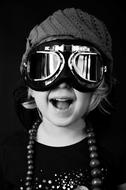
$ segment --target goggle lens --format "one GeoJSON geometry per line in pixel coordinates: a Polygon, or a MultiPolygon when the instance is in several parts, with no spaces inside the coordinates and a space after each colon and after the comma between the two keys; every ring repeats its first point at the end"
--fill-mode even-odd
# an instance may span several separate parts
{"type": "Polygon", "coordinates": [[[82,79],[92,82],[96,82],[100,80],[102,76],[102,64],[100,58],[97,54],[87,54],[82,53],[78,54],[73,58],[71,62],[73,70],[75,70],[75,71],[82,79]]]}
{"type": "Polygon", "coordinates": [[[61,59],[60,58],[58,55],[58,54],[50,52],[44,52],[40,51],[39,53],[39,51],[33,54],[29,57],[28,66],[28,74],[31,80],[37,81],[44,80],[48,79],[49,78],[56,73],[56,72],[60,66],[61,59]]]}

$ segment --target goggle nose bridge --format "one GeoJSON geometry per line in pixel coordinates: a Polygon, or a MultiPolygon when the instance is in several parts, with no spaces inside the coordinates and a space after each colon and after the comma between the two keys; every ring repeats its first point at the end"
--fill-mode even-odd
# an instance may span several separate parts
{"type": "Polygon", "coordinates": [[[66,80],[71,78],[72,73],[70,67],[69,66],[69,62],[70,56],[71,54],[66,52],[63,54],[62,53],[63,59],[63,65],[62,70],[59,75],[62,75],[62,78],[66,80]],[[65,57],[64,55],[65,54],[65,57]]]}

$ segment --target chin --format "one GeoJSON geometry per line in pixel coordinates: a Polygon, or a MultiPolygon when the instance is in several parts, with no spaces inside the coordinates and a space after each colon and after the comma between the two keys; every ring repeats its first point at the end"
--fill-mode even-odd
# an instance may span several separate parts
{"type": "Polygon", "coordinates": [[[72,125],[74,123],[76,122],[74,121],[78,121],[74,119],[76,118],[74,117],[70,118],[54,118],[51,120],[50,120],[53,125],[61,127],[66,127],[72,125]]]}

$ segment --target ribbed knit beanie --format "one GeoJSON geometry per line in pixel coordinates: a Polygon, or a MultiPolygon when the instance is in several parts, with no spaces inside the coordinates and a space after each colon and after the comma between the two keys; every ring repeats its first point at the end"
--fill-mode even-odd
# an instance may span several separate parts
{"type": "Polygon", "coordinates": [[[41,23],[40,24],[35,26],[31,31],[27,40],[26,49],[26,50],[23,56],[23,60],[26,58],[29,52],[34,46],[38,45],[47,41],[51,41],[54,39],[81,39],[81,40],[89,42],[101,51],[107,59],[111,66],[113,61],[112,54],[112,44],[111,37],[104,23],[100,20],[94,16],[90,14],[79,9],[71,8],[67,8],[63,10],[59,10],[55,12],[41,23]]]}

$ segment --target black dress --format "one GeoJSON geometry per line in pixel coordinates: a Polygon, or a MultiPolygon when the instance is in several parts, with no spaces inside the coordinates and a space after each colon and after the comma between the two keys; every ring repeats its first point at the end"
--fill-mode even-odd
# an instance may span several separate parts
{"type": "MultiPolygon", "coordinates": [[[[37,142],[35,144],[35,167],[34,176],[33,189],[48,190],[54,190],[58,189],[62,190],[66,189],[67,190],[74,190],[78,186],[82,186],[85,190],[90,189],[91,185],[90,186],[91,180],[90,170],[89,163],[89,154],[88,150],[87,137],[81,141],[75,144],[69,146],[61,147],[52,147],[41,144],[37,142]]],[[[0,152],[0,190],[25,190],[25,178],[27,170],[27,147],[27,141],[28,133],[23,132],[18,134],[18,133],[11,137],[6,140],[1,147],[0,152]]],[[[109,152],[104,148],[99,146],[99,155],[101,163],[101,176],[103,180],[103,190],[116,190],[116,186],[120,184],[126,182],[126,171],[123,163],[123,168],[120,168],[120,165],[116,166],[116,158],[113,158],[110,152],[109,152]]]]}

